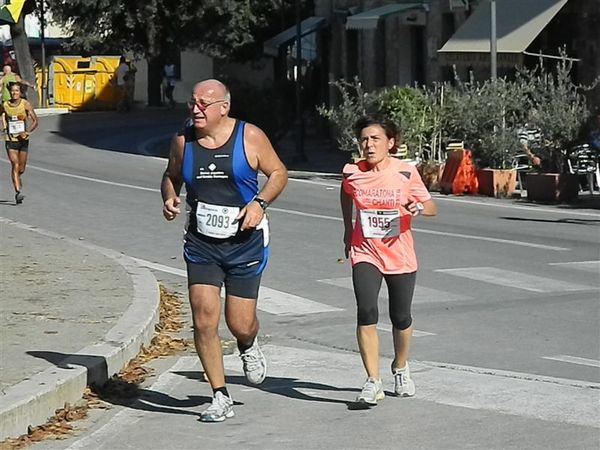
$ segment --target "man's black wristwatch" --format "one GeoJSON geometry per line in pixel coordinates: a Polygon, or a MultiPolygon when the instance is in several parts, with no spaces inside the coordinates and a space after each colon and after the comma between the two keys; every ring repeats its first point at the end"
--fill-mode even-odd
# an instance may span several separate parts
{"type": "Polygon", "coordinates": [[[255,197],[253,200],[257,202],[263,210],[263,211],[266,210],[269,205],[269,202],[259,197],[255,197]]]}

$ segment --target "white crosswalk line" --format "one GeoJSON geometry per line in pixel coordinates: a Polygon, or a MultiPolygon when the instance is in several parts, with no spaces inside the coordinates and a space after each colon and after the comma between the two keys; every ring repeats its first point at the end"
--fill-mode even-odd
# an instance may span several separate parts
{"type": "Polygon", "coordinates": [[[298,315],[318,313],[329,312],[343,311],[343,309],[310,300],[305,298],[266,287],[261,287],[259,293],[259,298],[257,308],[268,313],[280,315],[298,315]]]}
{"type": "Polygon", "coordinates": [[[573,262],[568,262],[552,263],[548,264],[554,266],[559,266],[583,271],[595,273],[596,275],[600,276],[600,261],[577,261],[573,262]]]}
{"type": "MultiPolygon", "coordinates": [[[[256,309],[273,314],[282,315],[300,315],[316,313],[342,311],[342,309],[313,301],[305,298],[273,289],[261,285],[257,307],[256,309]]],[[[137,258],[132,258],[141,265],[151,269],[183,277],[187,277],[187,271],[171,267],[137,258]]]]}
{"type": "MultiPolygon", "coordinates": [[[[464,366],[449,365],[411,360],[411,371],[418,388],[415,399],[453,406],[495,412],[548,421],[600,428],[600,404],[597,400],[598,384],[520,373],[464,366]]],[[[340,387],[359,386],[365,378],[359,356],[351,353],[334,352],[266,345],[262,348],[269,361],[269,377],[277,377],[290,380],[288,388],[298,390],[307,396],[308,389],[304,389],[301,382],[295,387],[295,380],[306,380],[325,386],[331,386],[331,390],[319,390],[319,397],[340,398],[340,387]]],[[[229,355],[224,358],[226,370],[240,372],[240,363],[238,355],[229,355]]],[[[391,359],[381,357],[381,367],[389,367],[391,359]]],[[[384,374],[384,383],[391,384],[391,379],[384,374]]]]}
{"type": "Polygon", "coordinates": [[[593,287],[580,284],[576,284],[555,279],[537,276],[491,267],[471,267],[467,268],[437,269],[436,272],[438,272],[492,284],[541,293],[570,291],[593,290],[593,287]]]}
{"type": "MultiPolygon", "coordinates": [[[[383,322],[379,322],[376,327],[378,330],[391,332],[392,330],[392,325],[388,323],[383,322]]],[[[424,331],[413,329],[413,337],[435,336],[437,334],[424,331]]]]}
{"type": "Polygon", "coordinates": [[[569,363],[594,367],[600,367],[600,361],[586,358],[572,356],[566,355],[558,355],[554,356],[542,357],[543,359],[552,360],[556,361],[569,363]]]}
{"type": "MultiPolygon", "coordinates": [[[[413,304],[448,302],[466,300],[471,299],[468,297],[459,295],[418,285],[416,285],[413,300],[413,304]]],[[[353,288],[351,277],[341,277],[339,278],[324,279],[316,280],[319,282],[352,290],[353,288]]],[[[387,286],[383,281],[379,297],[387,299],[388,295],[387,286]]]]}

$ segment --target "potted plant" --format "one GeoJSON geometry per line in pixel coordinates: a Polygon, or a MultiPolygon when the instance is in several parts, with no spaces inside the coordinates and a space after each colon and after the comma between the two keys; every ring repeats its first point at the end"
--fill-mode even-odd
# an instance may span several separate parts
{"type": "Polygon", "coordinates": [[[516,128],[523,106],[525,94],[519,85],[505,79],[488,80],[481,83],[473,80],[465,82],[457,78],[452,85],[447,84],[442,111],[445,132],[448,138],[458,138],[465,141],[467,148],[471,150],[476,167],[478,193],[495,197],[510,197],[514,194],[517,174],[512,165],[515,156],[520,150],[516,128]]]}
{"type": "Polygon", "coordinates": [[[353,128],[354,124],[358,118],[370,112],[376,112],[379,108],[379,99],[380,93],[376,92],[365,92],[359,79],[355,77],[352,83],[342,80],[330,82],[330,85],[336,87],[341,97],[339,104],[335,106],[328,107],[324,105],[317,107],[318,113],[329,121],[334,127],[334,132],[339,149],[349,153],[349,159],[356,159],[360,158],[360,152],[353,128]]]}
{"type": "Polygon", "coordinates": [[[404,86],[394,86],[382,91],[380,99],[380,110],[397,123],[402,131],[402,139],[408,150],[408,157],[416,162],[416,166],[426,187],[431,191],[439,191],[441,177],[444,167],[443,155],[440,150],[439,133],[439,115],[436,107],[439,102],[439,92],[435,90],[429,90],[423,88],[404,86]]]}

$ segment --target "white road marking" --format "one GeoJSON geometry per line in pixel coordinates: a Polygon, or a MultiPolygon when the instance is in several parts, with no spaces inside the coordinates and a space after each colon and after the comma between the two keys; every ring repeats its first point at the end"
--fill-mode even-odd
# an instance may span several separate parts
{"type": "MultiPolygon", "coordinates": [[[[100,448],[104,442],[127,429],[147,415],[152,413],[142,409],[126,407],[118,412],[105,424],[101,427],[85,437],[78,440],[68,447],[67,450],[74,450],[100,448]]],[[[181,371],[190,371],[198,368],[198,357],[181,357],[148,388],[149,391],[164,392],[168,392],[172,386],[183,380],[181,376],[175,374],[174,372],[181,371]]],[[[144,403],[143,399],[136,401],[144,403]]]]}
{"type": "MultiPolygon", "coordinates": [[[[512,209],[563,215],[573,215],[588,216],[600,218],[600,214],[586,211],[579,211],[571,209],[553,209],[534,206],[528,206],[486,202],[463,198],[451,197],[435,193],[431,193],[436,201],[445,201],[469,204],[493,208],[501,208],[512,209]]],[[[160,189],[155,189],[120,183],[111,182],[95,178],[76,175],[63,172],[55,171],[28,164],[29,169],[38,170],[57,175],[117,186],[141,190],[156,192],[160,192],[160,189]]],[[[291,178],[288,181],[299,183],[318,185],[328,187],[339,188],[340,182],[329,182],[317,180],[310,180],[291,178]]],[[[331,176],[331,174],[322,174],[311,172],[305,172],[315,176],[331,176]]],[[[159,160],[165,162],[164,158],[151,157],[151,159],[159,160]]],[[[0,158],[1,162],[10,163],[6,158],[0,158]]],[[[290,174],[295,173],[290,170],[290,174]]]]}
{"type": "MultiPolygon", "coordinates": [[[[446,291],[443,291],[417,285],[416,284],[413,299],[413,304],[432,303],[446,302],[468,300],[470,297],[453,294],[446,291]]],[[[337,278],[316,280],[319,282],[352,290],[353,286],[351,277],[341,277],[337,278]]],[[[382,282],[382,285],[379,297],[384,299],[388,299],[388,291],[385,282],[382,282]]]]}
{"type": "Polygon", "coordinates": [[[572,262],[549,263],[549,265],[556,266],[560,266],[567,267],[575,269],[594,273],[600,276],[600,261],[576,261],[572,262]]]}
{"type": "Polygon", "coordinates": [[[446,273],[452,275],[502,286],[525,290],[538,293],[587,290],[594,289],[593,287],[542,277],[491,267],[471,267],[469,268],[438,269],[434,272],[446,273]]]}
{"type": "MultiPolygon", "coordinates": [[[[411,231],[419,233],[460,238],[465,239],[492,242],[523,247],[535,248],[547,250],[560,251],[565,251],[570,250],[569,248],[537,244],[529,242],[503,239],[483,236],[465,235],[463,234],[421,229],[417,228],[412,228],[411,231]]],[[[340,222],[344,219],[340,217],[330,216],[319,214],[309,213],[273,207],[269,209],[271,211],[300,216],[340,222]]]]}
{"type": "MultiPolygon", "coordinates": [[[[419,330],[413,329],[413,333],[412,336],[415,337],[435,336],[436,334],[437,333],[433,333],[419,330]]],[[[378,330],[392,332],[392,324],[381,322],[379,323],[378,323],[376,327],[378,330]]]]}
{"type": "Polygon", "coordinates": [[[302,297],[265,287],[261,287],[259,293],[257,308],[265,312],[278,315],[300,315],[316,313],[344,311],[343,309],[320,303],[302,297]]]}
{"type": "MultiPolygon", "coordinates": [[[[550,246],[528,242],[502,239],[483,236],[477,236],[413,228],[412,231],[419,233],[460,238],[465,239],[500,243],[502,244],[558,251],[566,251],[571,249],[562,247],[550,246]]],[[[29,168],[57,175],[120,187],[158,193],[161,190],[154,188],[150,188],[127,184],[107,181],[100,179],[61,172],[38,167],[34,165],[28,165],[29,168]]],[[[277,212],[306,217],[317,218],[325,220],[342,221],[342,217],[336,217],[271,207],[270,211],[277,212]]],[[[490,205],[485,203],[475,202],[466,202],[484,206],[507,207],[518,209],[529,209],[524,207],[520,207],[513,205],[490,205]]],[[[332,186],[331,184],[316,182],[309,180],[295,180],[295,181],[328,186],[332,186]]],[[[558,212],[554,210],[544,210],[544,212],[558,212]]],[[[597,215],[582,213],[576,213],[582,215],[597,215]]],[[[540,211],[534,208],[535,211],[540,211]]]]}
{"type": "Polygon", "coordinates": [[[600,361],[586,358],[570,356],[566,355],[557,355],[555,356],[541,357],[544,359],[557,361],[569,363],[594,367],[600,367],[600,361]]]}
{"type": "Polygon", "coordinates": [[[186,278],[187,276],[187,271],[185,270],[179,269],[145,260],[138,258],[132,257],[137,263],[143,266],[154,270],[179,276],[186,278]]]}
{"type": "Polygon", "coordinates": [[[61,172],[43,168],[28,164],[26,168],[37,170],[55,175],[87,181],[103,184],[132,189],[153,192],[160,193],[160,189],[150,188],[128,184],[113,182],[100,179],[72,174],[61,172]]]}
{"type": "Polygon", "coordinates": [[[572,209],[555,209],[533,206],[528,206],[509,204],[503,204],[495,202],[484,202],[480,201],[454,197],[450,197],[439,194],[435,194],[434,197],[435,202],[439,200],[444,201],[461,203],[470,204],[487,207],[512,209],[529,211],[534,212],[540,212],[553,214],[580,215],[600,218],[600,214],[586,211],[579,211],[572,209]]]}
{"type": "MultiPolygon", "coordinates": [[[[568,423],[600,429],[600,405],[597,394],[600,387],[598,383],[584,382],[498,370],[411,360],[411,371],[417,384],[417,399],[447,405],[562,423],[568,423]]],[[[269,376],[290,379],[287,389],[296,389],[308,396],[309,389],[303,389],[301,381],[296,388],[294,380],[307,380],[325,386],[331,386],[332,390],[320,389],[317,397],[339,399],[344,394],[336,389],[342,386],[354,386],[358,388],[364,377],[359,356],[355,354],[266,345],[262,348],[269,361],[269,376]]],[[[235,355],[227,355],[224,360],[227,371],[240,372],[239,358],[235,355]]],[[[381,358],[381,367],[389,367],[390,358],[381,358]]],[[[347,400],[351,401],[355,393],[347,392],[347,400]]],[[[277,389],[283,388],[278,384],[277,389]]]]}
{"type": "Polygon", "coordinates": [[[503,244],[542,249],[556,251],[566,251],[570,250],[569,248],[539,244],[528,242],[519,241],[502,239],[483,236],[466,235],[462,234],[429,230],[417,229],[412,230],[418,233],[431,234],[436,235],[454,237],[465,239],[500,243],[503,244]]]}
{"type": "MultiPolygon", "coordinates": [[[[269,313],[279,315],[301,315],[317,313],[343,311],[342,309],[310,300],[305,298],[263,286],[260,287],[257,309],[269,313]]],[[[183,277],[187,277],[187,271],[178,269],[137,258],[132,258],[141,265],[151,269],[183,277]]]]}

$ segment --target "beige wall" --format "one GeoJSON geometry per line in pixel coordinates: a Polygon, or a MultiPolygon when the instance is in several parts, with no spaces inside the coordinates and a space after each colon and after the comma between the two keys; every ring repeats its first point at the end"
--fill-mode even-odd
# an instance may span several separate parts
{"type": "MultiPolygon", "coordinates": [[[[189,98],[189,94],[194,84],[200,80],[213,77],[213,59],[197,52],[189,51],[185,51],[181,53],[181,80],[177,82],[174,92],[174,98],[176,102],[183,103],[189,98]]],[[[134,59],[134,63],[137,69],[134,97],[135,101],[146,104],[148,100],[147,93],[148,83],[147,70],[147,64],[145,59],[139,60],[134,59]]]]}

